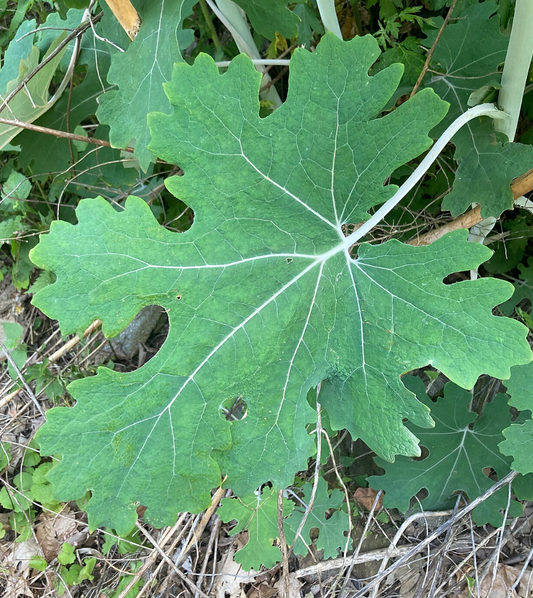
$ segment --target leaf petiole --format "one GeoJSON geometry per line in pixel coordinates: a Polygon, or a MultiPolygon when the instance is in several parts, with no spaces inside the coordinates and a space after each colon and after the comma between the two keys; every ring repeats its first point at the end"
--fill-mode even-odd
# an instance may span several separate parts
{"type": "Polygon", "coordinates": [[[418,166],[393,196],[378,209],[371,218],[344,240],[344,245],[347,249],[362,238],[384,218],[413,188],[421,179],[456,133],[466,124],[473,119],[485,116],[505,121],[509,119],[509,115],[498,108],[493,104],[482,104],[469,109],[454,121],[450,125],[436,142],[418,166]]]}

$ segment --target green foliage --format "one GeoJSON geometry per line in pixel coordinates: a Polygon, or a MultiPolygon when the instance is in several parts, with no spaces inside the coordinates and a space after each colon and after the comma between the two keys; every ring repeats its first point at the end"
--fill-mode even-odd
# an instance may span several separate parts
{"type": "MultiPolygon", "coordinates": [[[[428,454],[420,460],[407,459],[401,456],[392,464],[377,459],[377,464],[386,470],[384,476],[372,476],[368,480],[371,487],[385,490],[384,506],[405,512],[410,508],[410,499],[423,489],[427,490],[427,497],[414,503],[414,507],[430,511],[453,508],[457,499],[456,492],[463,492],[471,501],[493,485],[494,481],[487,477],[485,470],[490,467],[501,478],[510,472],[510,460],[499,453],[498,444],[503,440],[502,428],[511,423],[511,415],[507,406],[507,396],[498,394],[492,402],[485,405],[482,416],[478,416],[470,410],[472,395],[452,384],[445,386],[444,396],[434,403],[426,396],[423,382],[417,378],[410,378],[406,383],[430,409],[436,426],[431,430],[421,430],[409,425],[420,439],[421,446],[427,448],[428,454]]],[[[473,519],[479,526],[488,523],[497,527],[502,524],[503,512],[508,504],[508,490],[504,488],[481,503],[473,512],[473,519]]],[[[521,505],[512,500],[509,512],[513,517],[521,513],[521,505]]]]}
{"type": "MultiPolygon", "coordinates": [[[[308,482],[301,488],[302,498],[297,498],[296,506],[289,500],[283,498],[283,525],[285,538],[288,546],[293,546],[294,553],[306,556],[312,543],[311,534],[313,530],[318,530],[316,549],[324,551],[324,558],[337,557],[338,551],[350,548],[352,541],[346,537],[351,528],[348,514],[340,510],[345,500],[343,491],[335,489],[329,495],[327,482],[319,477],[313,506],[309,509],[313,488],[312,483],[308,482]],[[299,536],[295,537],[304,518],[305,521],[299,536]]],[[[241,498],[227,498],[222,500],[217,514],[223,522],[237,521],[237,525],[229,532],[231,536],[247,530],[249,536],[248,543],[235,554],[235,561],[241,564],[245,570],[257,569],[262,565],[269,568],[281,561],[281,551],[279,547],[278,510],[277,491],[266,487],[259,496],[255,494],[241,498]]]]}
{"type": "Polygon", "coordinates": [[[519,278],[515,283],[514,281],[515,290],[511,298],[506,302],[500,306],[500,310],[506,315],[510,315],[517,305],[526,300],[529,302],[529,308],[533,307],[533,258],[529,258],[527,264],[517,264],[517,267],[520,273],[519,278]]]}
{"type": "MultiPolygon", "coordinates": [[[[0,93],[5,99],[0,110],[2,117],[10,120],[14,118],[31,123],[48,110],[60,95],[50,96],[49,89],[53,77],[67,48],[65,48],[58,53],[40,69],[38,73],[29,80],[27,84],[22,84],[25,76],[39,65],[40,60],[47,58],[66,36],[65,32],[58,36],[42,56],[37,46],[32,45],[32,35],[24,36],[35,29],[35,21],[27,21],[18,29],[16,38],[12,41],[6,53],[5,62],[8,66],[0,71],[0,93]]],[[[0,124],[0,148],[4,147],[21,131],[17,128],[6,124],[0,124]]]]}
{"type": "Polygon", "coordinates": [[[316,549],[324,551],[324,558],[333,558],[337,556],[339,550],[348,550],[351,546],[352,540],[347,537],[350,531],[350,523],[348,514],[341,509],[345,500],[345,495],[340,489],[334,489],[329,495],[327,482],[320,477],[317,481],[317,488],[315,498],[311,509],[306,517],[312,494],[313,488],[312,483],[308,482],[302,488],[302,498],[298,500],[294,509],[284,523],[285,533],[289,545],[294,544],[294,553],[305,556],[308,552],[308,547],[311,543],[311,530],[318,530],[318,537],[316,541],[316,549]],[[299,536],[295,537],[302,521],[306,516],[305,522],[299,536]]]}
{"type": "Polygon", "coordinates": [[[315,33],[320,35],[325,32],[316,12],[307,3],[305,3],[295,5],[293,12],[299,17],[300,21],[298,24],[298,42],[308,49],[315,33]]]}
{"type": "MultiPolygon", "coordinates": [[[[512,468],[524,475],[533,473],[533,420],[529,417],[524,421],[513,424],[502,432],[506,440],[499,445],[502,453],[513,457],[512,468]]],[[[533,403],[531,395],[531,388],[533,380],[533,362],[523,366],[512,368],[512,378],[505,384],[511,397],[510,405],[518,409],[533,412],[533,403]]]]}
{"type": "Polygon", "coordinates": [[[181,59],[180,46],[185,49],[192,41],[192,31],[181,29],[183,21],[190,13],[194,0],[163,1],[159,3],[151,0],[143,0],[138,8],[142,23],[139,33],[125,51],[114,53],[107,79],[119,89],[108,91],[100,97],[97,115],[100,122],[110,126],[110,141],[116,147],[135,146],[135,154],[145,172],[154,157],[147,148],[150,136],[146,120],[146,113],[154,111],[168,111],[170,107],[162,86],[170,79],[173,64],[181,59]]]}
{"type": "MultiPolygon", "coordinates": [[[[489,0],[482,3],[474,3],[463,11],[457,21],[447,26],[434,51],[431,66],[432,72],[427,75],[425,84],[430,86],[444,99],[450,102],[450,112],[435,132],[436,137],[449,124],[469,107],[469,99],[476,90],[499,81],[498,68],[504,61],[509,38],[500,33],[496,2],[489,0]]],[[[503,211],[513,206],[513,196],[509,186],[510,180],[529,169],[533,159],[533,148],[522,144],[505,143],[507,139],[485,124],[471,122],[454,137],[456,148],[455,158],[460,161],[453,189],[444,199],[442,208],[457,216],[470,207],[474,201],[482,206],[482,215],[498,217],[503,211]]],[[[432,46],[438,33],[437,29],[428,33],[424,44],[428,49],[432,46]]]]}
{"type": "Polygon", "coordinates": [[[76,559],[74,546],[66,542],[62,546],[61,552],[59,554],[57,558],[60,564],[64,565],[68,565],[74,563],[76,559]]]}
{"type": "Polygon", "coordinates": [[[306,402],[308,390],[322,380],[321,400],[335,429],[347,429],[385,458],[420,453],[416,436],[401,423],[404,418],[421,427],[432,425],[429,410],[399,380],[405,371],[431,363],[458,384],[469,387],[483,371],[505,379],[511,365],[528,361],[531,354],[519,323],[491,315],[492,307],[510,296],[510,284],[488,279],[446,286],[442,281],[448,274],[477,267],[490,253],[485,247],[465,242],[465,232],[456,232],[429,247],[413,247],[396,242],[359,246],[357,260],[350,258],[341,225],[368,219],[368,210],[393,195],[395,186],[381,184],[393,170],[429,147],[428,133],[445,114],[447,106],[428,89],[383,118],[376,118],[398,85],[402,70],[391,66],[370,78],[366,72],[380,53],[371,36],[344,43],[326,34],[314,54],[299,49],[292,58],[291,85],[286,103],[266,119],[258,118],[259,76],[247,59],[239,56],[222,77],[209,57],[200,56],[192,67],[178,62],[165,92],[176,109],[172,115],[156,114],[150,117],[153,153],[182,167],[186,175],[168,180],[167,187],[197,212],[192,229],[178,236],[160,227],[143,201],[130,197],[123,212],[116,212],[103,200],[85,200],[77,209],[78,225],[56,222],[31,255],[38,266],[55,272],[58,281],[36,294],[33,302],[50,316],[59,319],[64,333],[82,330],[98,317],[107,336],[120,332],[145,304],[164,305],[170,320],[170,334],[158,354],[139,370],[123,375],[101,368],[97,376],[70,385],[77,406],[52,410],[38,437],[44,455],[61,454],[63,459],[49,474],[59,500],[69,500],[93,491],[88,510],[91,528],[106,524],[124,535],[133,527],[138,503],[148,506],[146,517],[157,526],[172,522],[177,511],[198,511],[210,504],[210,489],[220,484],[220,469],[237,495],[245,496],[268,480],[278,489],[288,485],[315,450],[306,428],[315,415],[306,402]],[[242,396],[248,405],[247,418],[230,424],[218,412],[228,398],[242,396]],[[74,480],[67,473],[75,466],[79,472],[74,480]]]}
{"type": "MultiPolygon", "coordinates": [[[[227,522],[236,519],[238,524],[231,530],[230,534],[234,535],[247,529],[249,538],[245,546],[236,552],[235,561],[241,564],[245,570],[258,569],[263,565],[268,568],[272,567],[281,560],[281,552],[279,546],[278,517],[277,490],[266,488],[258,495],[253,494],[239,498],[227,498],[222,500],[218,511],[218,515],[222,521],[227,522]]],[[[285,517],[290,514],[294,507],[292,502],[283,499],[283,516],[285,517]]]]}
{"type": "MultiPolygon", "coordinates": [[[[73,564],[68,567],[64,566],[61,566],[58,574],[58,579],[56,583],[57,592],[60,596],[67,592],[68,588],[79,584],[85,580],[94,580],[92,573],[97,561],[97,559],[93,557],[84,559],[83,565],[77,564],[73,564]]],[[[75,562],[70,560],[73,556],[75,560],[73,552],[72,555],[68,554],[68,562],[75,562]]],[[[62,549],[65,549],[66,544],[64,544],[62,549]]]]}
{"type": "MultiPolygon", "coordinates": [[[[331,437],[344,428],[394,464],[385,464],[386,501],[405,509],[422,485],[429,493],[423,508],[442,508],[454,505],[454,491],[473,497],[510,469],[533,472],[530,365],[514,367],[507,383],[512,407],[524,411],[513,422],[499,395],[478,416],[468,409],[469,394],[450,384],[436,403],[401,382],[405,372],[430,364],[461,386],[471,388],[480,372],[507,379],[510,366],[530,360],[524,327],[490,312],[513,314],[533,329],[529,268],[532,215],[512,210],[511,179],[533,165],[532,102],[527,94],[518,132],[521,144],[509,143],[487,120],[469,122],[416,188],[368,235],[352,246],[344,239],[398,189],[428,146],[469,105],[497,100],[514,3],[511,0],[458,0],[422,83],[422,91],[407,101],[452,0],[368,0],[336,3],[343,35],[359,38],[342,43],[324,32],[315,0],[235,0],[245,10],[260,58],[291,57],[290,78],[278,64],[269,73],[285,103],[257,102],[266,82],[243,56],[217,69],[214,60],[232,59],[239,52],[226,27],[195,0],[134,0],[142,28],[132,43],[104,1],[91,6],[95,22],[45,66],[42,62],[87,15],[88,0],[0,2],[1,98],[19,90],[0,108],[0,117],[14,117],[85,138],[88,143],[0,125],[0,278],[10,275],[15,288],[36,294],[36,304],[60,319],[63,332],[79,332],[98,317],[110,336],[126,326],[144,305],[162,304],[171,319],[169,336],[157,355],[135,373],[103,369],[69,387],[77,404],[51,411],[41,434],[43,454],[53,454],[59,465],[44,461],[31,444],[21,461],[11,462],[10,444],[1,443],[0,466],[7,483],[0,490],[0,501],[18,543],[30,538],[40,509],[61,509],[60,501],[81,497],[91,528],[105,523],[118,537],[104,543],[124,555],[136,551],[142,542],[131,530],[141,503],[154,526],[173,522],[177,511],[201,511],[224,473],[238,497],[225,500],[220,511],[250,533],[250,543],[237,554],[245,566],[279,561],[276,491],[293,484],[285,500],[284,530],[296,553],[304,555],[312,540],[326,558],[335,556],[347,541],[348,519],[342,493],[318,480],[312,509],[298,538],[293,537],[311,500],[312,486],[293,476],[316,455],[315,410],[322,408],[322,430],[331,437]],[[479,272],[485,279],[456,283],[490,256],[488,248],[468,243],[459,231],[424,249],[402,243],[442,219],[441,209],[455,216],[479,202],[484,217],[506,212],[488,245],[496,251],[479,272]],[[226,421],[224,409],[238,398],[244,407],[241,420],[226,421]],[[31,255],[45,271],[35,272],[29,256],[39,233],[51,232],[31,255]],[[415,461],[419,438],[430,453],[415,461]],[[94,147],[92,136],[114,147],[94,147]]],[[[55,401],[64,392],[66,379],[77,378],[79,366],[58,376],[46,358],[25,362],[40,341],[37,324],[23,340],[18,324],[3,324],[7,349],[40,399],[55,401]]],[[[57,593],[91,578],[95,562],[66,546],[57,566],[57,593]]],[[[334,456],[350,493],[356,483],[364,486],[370,471],[340,441],[331,454],[322,434],[321,466],[334,456]]],[[[505,490],[476,510],[477,522],[500,523],[505,490]]],[[[517,478],[512,487],[520,501],[533,497],[533,473],[517,478]]],[[[109,595],[118,596],[132,577],[125,575],[109,595]]],[[[3,362],[16,389],[21,383],[12,365],[3,362]]],[[[37,557],[30,562],[39,571],[48,565],[37,557]]]]}
{"type": "Polygon", "coordinates": [[[297,14],[287,8],[288,0],[269,0],[267,3],[262,0],[234,0],[246,13],[256,31],[271,40],[275,38],[276,32],[285,37],[293,37],[297,35],[299,20],[297,14]]]}

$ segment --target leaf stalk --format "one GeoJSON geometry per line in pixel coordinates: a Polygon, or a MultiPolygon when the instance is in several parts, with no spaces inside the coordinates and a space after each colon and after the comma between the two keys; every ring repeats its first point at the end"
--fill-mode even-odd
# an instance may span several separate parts
{"type": "Polygon", "coordinates": [[[383,219],[414,187],[421,179],[456,133],[466,124],[473,119],[483,116],[488,116],[494,119],[507,121],[510,116],[491,103],[475,106],[464,113],[454,121],[450,125],[436,142],[415,170],[392,197],[380,207],[372,217],[344,240],[344,248],[349,248],[363,237],[383,219]]]}
{"type": "Polygon", "coordinates": [[[506,57],[501,82],[502,87],[498,99],[498,104],[501,109],[511,116],[507,121],[500,120],[495,122],[495,129],[505,134],[513,142],[516,133],[521,106],[529,70],[533,56],[533,2],[529,0],[517,0],[509,44],[506,57]]]}
{"type": "Polygon", "coordinates": [[[325,29],[331,32],[341,39],[342,39],[342,35],[335,7],[335,0],[317,0],[317,6],[325,29]]]}

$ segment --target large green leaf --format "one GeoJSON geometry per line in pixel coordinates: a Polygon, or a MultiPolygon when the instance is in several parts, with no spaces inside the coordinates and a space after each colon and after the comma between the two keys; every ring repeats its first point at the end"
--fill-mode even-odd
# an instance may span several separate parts
{"type": "Polygon", "coordinates": [[[306,426],[316,418],[307,401],[307,391],[325,379],[320,396],[335,429],[347,428],[385,458],[419,453],[416,436],[403,425],[404,417],[419,426],[432,426],[429,410],[400,382],[403,372],[431,363],[457,383],[470,388],[482,372],[506,379],[510,366],[531,359],[525,328],[516,321],[492,316],[492,307],[508,298],[513,286],[500,280],[468,281],[450,285],[442,280],[451,273],[475,268],[491,254],[486,247],[466,242],[466,231],[457,231],[428,247],[412,247],[393,240],[379,245],[361,244],[354,260],[342,225],[368,218],[367,210],[391,197],[397,187],[383,184],[394,170],[429,147],[428,132],[444,116],[447,106],[430,90],[425,90],[385,117],[377,117],[398,84],[403,69],[395,65],[369,78],[368,70],[380,53],[375,40],[366,36],[345,43],[327,33],[313,54],[299,49],[293,57],[287,102],[266,119],[260,119],[258,95],[261,77],[246,56],[239,56],[222,76],[211,58],[201,54],[192,67],[178,62],[166,91],[175,113],[151,115],[152,151],[183,168],[185,175],[167,180],[168,188],[195,210],[195,220],[188,232],[176,234],[160,227],[145,202],[132,196],[121,213],[101,199],[82,201],[77,209],[78,225],[55,221],[31,256],[39,267],[54,271],[58,281],[36,294],[34,303],[51,317],[59,319],[64,333],[81,330],[98,317],[107,336],[119,333],[145,305],[159,304],[167,310],[170,322],[169,336],[157,355],[137,371],[125,374],[101,368],[95,377],[75,381],[70,387],[77,406],[52,410],[38,437],[44,454],[63,455],[50,475],[61,500],[93,493],[88,509],[92,528],[103,523],[120,531],[134,525],[136,503],[148,506],[147,517],[155,524],[170,523],[178,511],[199,511],[210,503],[210,489],[219,484],[222,471],[237,494],[244,497],[269,479],[277,489],[288,485],[316,448],[306,426]],[[241,396],[247,405],[247,417],[231,423],[220,417],[220,407],[241,396]]]}
{"type": "MultiPolygon", "coordinates": [[[[507,404],[507,396],[498,394],[491,403],[485,405],[483,414],[479,417],[469,409],[473,395],[452,384],[446,385],[444,397],[433,403],[425,394],[423,382],[417,378],[411,378],[405,382],[430,409],[436,423],[435,428],[428,430],[414,429],[422,445],[428,449],[428,454],[422,461],[400,457],[392,464],[378,459],[376,463],[385,469],[385,475],[369,477],[369,483],[372,488],[385,490],[384,505],[406,512],[410,505],[410,499],[423,489],[427,490],[428,496],[414,504],[428,511],[452,508],[458,498],[452,494],[461,491],[471,500],[475,499],[495,483],[485,475],[485,468],[492,468],[500,478],[509,473],[511,460],[500,453],[497,444],[503,440],[502,428],[511,423],[511,417],[507,404]]],[[[502,525],[502,511],[506,508],[508,500],[508,490],[504,488],[482,502],[473,512],[473,518],[479,526],[489,523],[495,526],[502,525]]],[[[515,516],[521,513],[521,506],[513,500],[509,512],[515,516]]]]}
{"type": "Polygon", "coordinates": [[[154,156],[147,148],[150,137],[146,117],[150,111],[170,111],[170,106],[162,86],[170,79],[173,63],[182,60],[180,50],[179,37],[182,37],[182,47],[187,47],[192,40],[192,32],[181,29],[184,18],[190,14],[195,0],[161,0],[157,2],[150,0],[143,0],[136,6],[142,19],[140,30],[134,41],[121,53],[114,54],[107,78],[109,83],[117,86],[119,90],[109,91],[99,98],[100,106],[97,113],[100,122],[110,126],[110,141],[114,147],[123,148],[129,145],[135,145],[135,154],[145,172],[154,156]]]}

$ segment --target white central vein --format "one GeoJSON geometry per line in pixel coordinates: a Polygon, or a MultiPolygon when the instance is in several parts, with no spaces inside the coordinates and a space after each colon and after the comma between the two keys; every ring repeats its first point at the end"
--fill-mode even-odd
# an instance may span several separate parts
{"type": "Polygon", "coordinates": [[[287,189],[272,179],[265,173],[260,170],[245,154],[241,145],[241,155],[250,166],[268,182],[290,197],[302,206],[308,211],[317,217],[329,226],[338,231],[339,227],[327,219],[308,205],[297,196],[287,189]]]}

